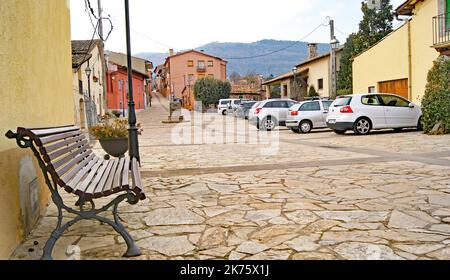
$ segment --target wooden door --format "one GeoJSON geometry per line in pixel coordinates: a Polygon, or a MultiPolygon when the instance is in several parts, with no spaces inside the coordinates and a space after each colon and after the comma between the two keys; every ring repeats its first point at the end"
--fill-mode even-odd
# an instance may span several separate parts
{"type": "Polygon", "coordinates": [[[386,93],[395,94],[407,99],[409,99],[408,84],[408,79],[399,79],[401,80],[397,80],[389,81],[379,82],[378,89],[379,87],[379,93],[386,93]]]}

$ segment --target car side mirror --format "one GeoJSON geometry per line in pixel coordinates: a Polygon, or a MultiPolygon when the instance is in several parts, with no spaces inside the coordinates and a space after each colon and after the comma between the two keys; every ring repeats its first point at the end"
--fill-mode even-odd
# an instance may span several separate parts
{"type": "Polygon", "coordinates": [[[415,105],[413,103],[409,103],[409,108],[413,109],[414,107],[415,109],[415,105]]]}

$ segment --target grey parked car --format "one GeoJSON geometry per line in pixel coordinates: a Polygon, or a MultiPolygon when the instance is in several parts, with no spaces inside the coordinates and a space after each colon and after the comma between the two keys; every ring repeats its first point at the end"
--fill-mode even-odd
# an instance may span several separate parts
{"type": "Polygon", "coordinates": [[[298,133],[300,132],[305,133],[309,133],[313,129],[318,129],[327,128],[326,118],[327,118],[330,106],[334,102],[330,100],[316,100],[310,101],[302,102],[293,106],[289,109],[288,118],[287,116],[286,126],[294,132],[298,133]]]}
{"type": "Polygon", "coordinates": [[[258,102],[254,101],[247,101],[245,102],[244,102],[236,109],[235,114],[234,112],[235,117],[243,119],[248,119],[250,109],[258,102]]]}

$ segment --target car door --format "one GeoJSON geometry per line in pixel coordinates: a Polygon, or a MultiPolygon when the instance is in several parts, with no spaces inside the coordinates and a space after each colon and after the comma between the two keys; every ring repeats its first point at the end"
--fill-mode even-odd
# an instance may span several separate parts
{"type": "Polygon", "coordinates": [[[362,112],[359,113],[369,118],[372,122],[372,128],[376,129],[385,128],[386,126],[385,108],[384,108],[382,99],[379,95],[371,94],[369,95],[361,96],[362,112]]]}
{"type": "Polygon", "coordinates": [[[319,128],[324,127],[326,126],[323,120],[322,112],[321,107],[319,101],[315,101],[311,102],[308,102],[302,105],[300,109],[300,116],[302,120],[308,120],[312,122],[313,128],[319,128]]]}
{"type": "Polygon", "coordinates": [[[392,95],[381,95],[381,100],[382,98],[385,114],[387,127],[393,128],[397,128],[415,126],[415,122],[416,112],[414,109],[409,107],[410,102],[398,96],[392,95]]]}
{"type": "Polygon", "coordinates": [[[328,116],[331,104],[334,102],[332,101],[322,101],[321,103],[320,101],[322,108],[321,106],[322,114],[323,127],[327,127],[326,120],[328,116]]]}

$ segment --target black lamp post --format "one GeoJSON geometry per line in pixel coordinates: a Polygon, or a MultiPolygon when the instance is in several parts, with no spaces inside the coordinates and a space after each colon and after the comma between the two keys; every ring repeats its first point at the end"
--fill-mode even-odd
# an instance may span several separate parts
{"type": "Polygon", "coordinates": [[[129,154],[131,159],[136,158],[140,162],[139,148],[138,137],[138,129],[136,125],[137,120],[136,118],[135,105],[133,93],[133,75],[131,51],[130,25],[129,4],[129,0],[125,0],[125,9],[126,31],[127,55],[128,81],[129,104],[129,114],[128,118],[129,122],[129,154]]]}
{"type": "MultiPolygon", "coordinates": [[[[294,81],[293,80],[294,86],[294,97],[297,99],[293,99],[297,101],[298,101],[299,97],[298,99],[297,90],[297,81],[296,76],[298,72],[298,70],[295,66],[292,70],[294,77],[293,75],[294,81]]],[[[291,97],[292,99],[292,96],[291,97]]]]}
{"type": "Polygon", "coordinates": [[[88,63],[86,70],[85,68],[85,73],[87,77],[88,81],[88,94],[89,98],[91,98],[91,94],[90,81],[90,77],[92,73],[92,71],[90,67],[89,66],[89,60],[88,63]]]}

